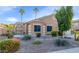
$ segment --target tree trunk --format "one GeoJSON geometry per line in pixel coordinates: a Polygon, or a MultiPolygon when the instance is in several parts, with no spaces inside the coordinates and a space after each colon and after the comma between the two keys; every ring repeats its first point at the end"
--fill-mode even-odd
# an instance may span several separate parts
{"type": "Polygon", "coordinates": [[[74,36],[76,41],[77,41],[76,34],[76,33],[74,33],[75,35],[74,36]]]}
{"type": "Polygon", "coordinates": [[[63,32],[61,31],[59,31],[58,35],[62,38],[63,38],[63,32]]]}
{"type": "Polygon", "coordinates": [[[22,24],[23,26],[22,21],[22,14],[21,16],[21,36],[23,34],[22,31],[22,24]]]}

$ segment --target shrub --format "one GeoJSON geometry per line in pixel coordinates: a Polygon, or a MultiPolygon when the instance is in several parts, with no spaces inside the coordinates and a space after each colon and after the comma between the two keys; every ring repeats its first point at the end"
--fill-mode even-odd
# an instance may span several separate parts
{"type": "Polygon", "coordinates": [[[13,34],[7,34],[8,39],[9,38],[12,38],[13,36],[13,34]]]}
{"type": "Polygon", "coordinates": [[[68,46],[69,44],[69,42],[65,40],[58,39],[55,41],[55,45],[58,46],[68,46]]]}
{"type": "Polygon", "coordinates": [[[54,37],[58,35],[58,32],[56,31],[52,31],[51,33],[52,37],[54,37]]]}
{"type": "Polygon", "coordinates": [[[36,33],[36,37],[41,37],[41,33],[36,33]]]}
{"type": "Polygon", "coordinates": [[[62,40],[62,46],[68,46],[69,44],[70,43],[66,40],[62,40]]]}
{"type": "Polygon", "coordinates": [[[58,36],[63,36],[63,33],[59,31],[58,34],[58,36]]]}
{"type": "Polygon", "coordinates": [[[38,45],[42,44],[42,42],[38,40],[37,40],[33,42],[34,45],[38,45]]]}
{"type": "Polygon", "coordinates": [[[16,39],[12,40],[5,40],[0,42],[0,51],[3,53],[10,53],[15,52],[19,49],[20,45],[20,40],[16,39]]]}
{"type": "Polygon", "coordinates": [[[16,32],[12,32],[13,35],[17,35],[17,33],[16,32]]]}
{"type": "Polygon", "coordinates": [[[23,39],[26,40],[30,40],[31,39],[31,35],[24,35],[23,39]]]}

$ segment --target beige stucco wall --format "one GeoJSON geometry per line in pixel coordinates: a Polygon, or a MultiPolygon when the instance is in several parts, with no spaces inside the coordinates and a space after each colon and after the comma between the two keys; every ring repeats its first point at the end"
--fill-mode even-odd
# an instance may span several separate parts
{"type": "Polygon", "coordinates": [[[53,16],[49,16],[41,19],[38,19],[29,23],[28,28],[28,34],[33,35],[31,36],[35,36],[36,31],[35,33],[34,30],[34,25],[40,25],[41,27],[41,32],[40,32],[42,36],[47,35],[45,34],[51,33],[46,31],[47,30],[47,26],[50,25],[52,26],[52,30],[54,30],[58,31],[58,26],[56,18],[53,16]]]}
{"type": "Polygon", "coordinates": [[[7,30],[5,29],[0,29],[0,34],[7,34],[7,30]]]}
{"type": "Polygon", "coordinates": [[[42,22],[46,24],[47,25],[45,26],[50,25],[52,26],[52,30],[54,30],[58,31],[58,24],[56,18],[52,15],[51,15],[47,17],[43,19],[42,18],[42,22]]]}
{"type": "Polygon", "coordinates": [[[35,36],[37,32],[34,32],[34,25],[40,25],[41,27],[41,31],[40,32],[42,36],[45,35],[45,25],[42,23],[38,21],[35,21],[31,23],[28,25],[28,34],[34,36],[35,36]]]}
{"type": "Polygon", "coordinates": [[[21,28],[22,28],[22,33],[24,34],[28,34],[27,30],[28,32],[28,23],[25,24],[25,22],[21,28]]]}
{"type": "Polygon", "coordinates": [[[18,34],[24,34],[22,33],[26,31],[25,26],[26,28],[25,24],[17,23],[15,25],[14,32],[18,34]]]}
{"type": "Polygon", "coordinates": [[[36,31],[35,33],[34,31],[34,25],[40,25],[41,27],[41,33],[40,31],[41,35],[45,35],[49,33],[50,32],[45,31],[47,30],[47,25],[51,25],[52,26],[52,30],[58,30],[58,26],[56,18],[52,15],[50,15],[48,16],[42,17],[32,21],[24,23],[22,27],[20,27],[20,24],[16,24],[16,26],[15,30],[18,29],[16,32],[19,33],[17,32],[21,32],[21,28],[22,30],[25,34],[29,34],[33,36],[35,36],[36,31]]]}
{"type": "Polygon", "coordinates": [[[79,30],[79,21],[77,22],[72,22],[72,24],[71,29],[74,30],[79,30]]]}

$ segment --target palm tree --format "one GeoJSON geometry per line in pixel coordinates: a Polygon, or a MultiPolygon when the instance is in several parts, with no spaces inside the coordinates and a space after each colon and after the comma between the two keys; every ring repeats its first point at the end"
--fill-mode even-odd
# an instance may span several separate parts
{"type": "Polygon", "coordinates": [[[25,14],[25,10],[24,9],[20,9],[19,12],[21,16],[21,21],[22,23],[24,12],[25,14]]]}
{"type": "MultiPolygon", "coordinates": [[[[19,11],[19,12],[21,16],[21,27],[22,29],[22,24],[23,16],[25,12],[25,10],[21,8],[19,11]]],[[[22,32],[21,33],[22,35],[22,32]]]]}
{"type": "Polygon", "coordinates": [[[39,9],[38,8],[34,8],[33,10],[35,13],[35,20],[37,18],[37,14],[39,11],[39,9]]]}

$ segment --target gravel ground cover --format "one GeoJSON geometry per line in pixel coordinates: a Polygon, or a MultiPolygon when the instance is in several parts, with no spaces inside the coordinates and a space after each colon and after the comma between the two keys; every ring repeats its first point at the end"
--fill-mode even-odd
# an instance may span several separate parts
{"type": "Polygon", "coordinates": [[[33,37],[32,39],[27,41],[21,40],[21,44],[20,49],[15,53],[50,53],[50,52],[62,50],[72,48],[79,47],[79,42],[78,41],[74,41],[74,39],[69,39],[63,38],[63,40],[65,40],[69,41],[70,45],[69,46],[61,47],[55,46],[54,43],[55,40],[59,38],[57,37],[43,37],[39,38],[33,37]],[[39,40],[43,43],[39,45],[34,45],[33,43],[35,40],[39,40]]]}

